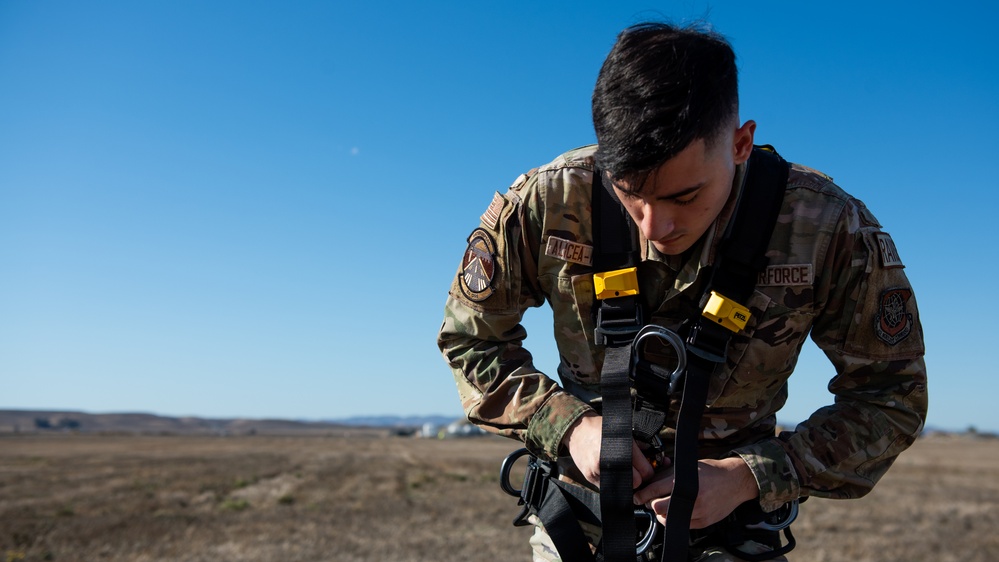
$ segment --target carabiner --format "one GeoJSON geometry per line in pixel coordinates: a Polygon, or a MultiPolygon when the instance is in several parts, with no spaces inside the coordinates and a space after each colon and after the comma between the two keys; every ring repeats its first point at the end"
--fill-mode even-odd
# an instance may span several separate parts
{"type": "Polygon", "coordinates": [[[645,532],[638,541],[636,545],[636,555],[640,556],[646,552],[653,544],[658,533],[658,527],[655,513],[650,510],[644,508],[638,509],[637,507],[634,511],[636,519],[647,518],[649,522],[645,532]]]}
{"type": "Polygon", "coordinates": [[[686,350],[683,339],[675,332],[661,326],[651,324],[642,328],[636,336],[632,344],[631,357],[631,370],[633,374],[641,356],[640,347],[645,339],[654,337],[664,341],[673,348],[677,356],[677,364],[669,377],[669,393],[674,392],[679,381],[686,370],[687,359],[686,350]]]}

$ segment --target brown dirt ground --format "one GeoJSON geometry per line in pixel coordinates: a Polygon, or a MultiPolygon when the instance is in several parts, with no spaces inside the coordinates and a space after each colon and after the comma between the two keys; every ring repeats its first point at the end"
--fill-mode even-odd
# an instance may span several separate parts
{"type": "MultiPolygon", "coordinates": [[[[6,562],[45,560],[169,561],[302,561],[413,560],[456,561],[529,560],[528,529],[511,527],[517,503],[498,488],[498,462],[518,444],[497,437],[441,441],[393,437],[347,436],[256,437],[59,435],[0,435],[0,554],[6,562]]],[[[999,561],[999,439],[939,436],[922,439],[903,455],[875,491],[866,498],[850,501],[812,499],[802,506],[802,516],[793,528],[800,544],[789,559],[822,562],[849,561],[999,561]]]]}

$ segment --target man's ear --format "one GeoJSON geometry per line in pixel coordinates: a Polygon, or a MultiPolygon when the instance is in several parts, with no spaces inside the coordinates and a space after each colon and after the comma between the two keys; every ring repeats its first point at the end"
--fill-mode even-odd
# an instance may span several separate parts
{"type": "Polygon", "coordinates": [[[752,153],[754,137],[756,126],[755,121],[749,120],[735,130],[733,141],[733,149],[734,163],[738,165],[747,161],[752,153]]]}

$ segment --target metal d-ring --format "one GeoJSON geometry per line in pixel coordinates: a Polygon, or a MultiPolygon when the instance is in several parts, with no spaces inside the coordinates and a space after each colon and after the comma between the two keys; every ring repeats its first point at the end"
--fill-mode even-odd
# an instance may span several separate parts
{"type": "Polygon", "coordinates": [[[506,457],[501,464],[500,477],[500,485],[503,491],[514,497],[521,497],[523,489],[515,489],[510,481],[510,473],[511,469],[518,459],[522,457],[530,454],[527,448],[522,448],[513,452],[506,457]]]}

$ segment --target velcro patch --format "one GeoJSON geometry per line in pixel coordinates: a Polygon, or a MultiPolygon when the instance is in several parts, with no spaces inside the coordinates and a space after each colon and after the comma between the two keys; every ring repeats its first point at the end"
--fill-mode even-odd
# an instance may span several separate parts
{"type": "Polygon", "coordinates": [[[907,304],[913,292],[907,288],[888,289],[882,294],[875,326],[875,334],[886,344],[893,346],[906,338],[911,332],[913,325],[913,314],[907,310],[907,304]]]}
{"type": "Polygon", "coordinates": [[[467,248],[462,260],[461,273],[459,277],[460,288],[465,297],[475,302],[480,302],[492,295],[494,291],[492,284],[496,271],[496,246],[494,240],[484,229],[478,228],[469,236],[467,248]]]}
{"type": "Polygon", "coordinates": [[[593,253],[593,246],[575,242],[554,236],[550,236],[545,251],[545,255],[570,262],[588,266],[592,265],[593,253]]]}
{"type": "Polygon", "coordinates": [[[789,264],[768,266],[765,270],[761,272],[757,282],[757,286],[767,287],[768,286],[805,286],[812,285],[814,281],[813,266],[809,263],[805,264],[789,264]]]}
{"type": "Polygon", "coordinates": [[[481,221],[491,229],[495,229],[498,223],[502,209],[505,203],[503,196],[496,192],[489,206],[483,215],[480,217],[481,221]]]}
{"type": "Polygon", "coordinates": [[[884,268],[902,268],[904,265],[899,256],[894,242],[888,233],[880,232],[875,235],[881,259],[881,263],[884,268]]]}

